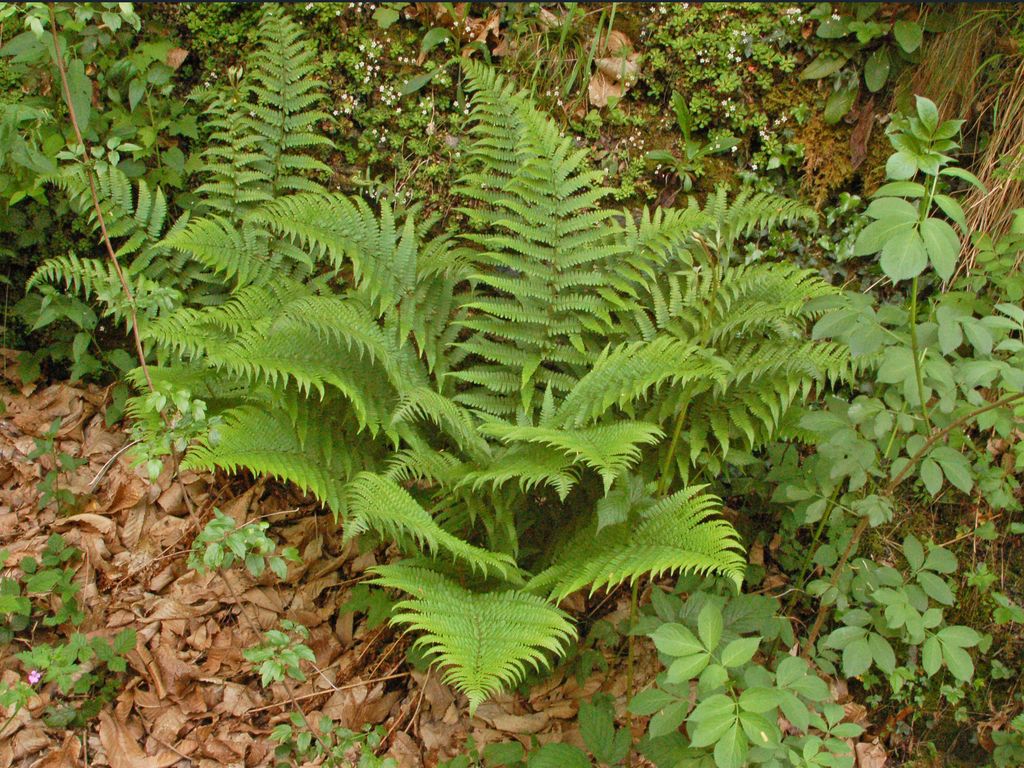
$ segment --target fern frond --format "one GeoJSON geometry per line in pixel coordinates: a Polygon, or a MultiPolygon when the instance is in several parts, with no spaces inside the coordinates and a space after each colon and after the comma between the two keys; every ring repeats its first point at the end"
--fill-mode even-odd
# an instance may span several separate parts
{"type": "Polygon", "coordinates": [[[220,468],[232,473],[243,467],[257,473],[293,483],[302,490],[311,492],[337,514],[345,510],[342,502],[344,479],[356,464],[343,441],[337,440],[330,423],[311,409],[302,414],[305,436],[300,435],[286,414],[279,412],[268,412],[252,406],[241,406],[222,414],[223,424],[202,442],[190,449],[182,463],[183,468],[210,471],[220,468]]]}
{"type": "Polygon", "coordinates": [[[454,686],[468,697],[471,715],[487,697],[521,682],[529,668],[539,669],[548,663],[548,654],[561,655],[575,636],[575,631],[566,614],[540,597],[515,590],[473,593],[434,571],[398,563],[371,569],[377,576],[371,583],[405,592],[411,597],[396,604],[392,622],[423,633],[416,641],[443,669],[443,681],[454,686]]]}
{"type": "Polygon", "coordinates": [[[596,520],[579,532],[558,552],[553,565],[527,582],[524,590],[548,595],[551,600],[559,600],[589,585],[591,594],[603,587],[611,588],[627,581],[632,582],[649,573],[654,579],[668,572],[720,573],[730,576],[738,585],[742,579],[745,563],[735,529],[721,518],[711,519],[719,509],[719,501],[716,497],[700,493],[702,487],[689,487],[648,506],[637,523],[624,522],[599,528],[596,520]]]}

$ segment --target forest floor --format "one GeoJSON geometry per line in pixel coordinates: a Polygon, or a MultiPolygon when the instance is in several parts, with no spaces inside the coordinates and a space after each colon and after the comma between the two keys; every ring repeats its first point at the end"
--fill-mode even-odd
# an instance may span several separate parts
{"type": "MultiPolygon", "coordinates": [[[[582,679],[561,671],[524,696],[496,696],[468,718],[464,698],[439,681],[437,673],[411,670],[404,657],[408,640],[385,624],[370,630],[370,616],[341,610],[365,572],[387,553],[359,551],[357,542],[342,543],[342,530],[313,504],[277,484],[183,472],[178,481],[169,462],[155,484],[127,458],[130,436],[120,424],[105,424],[110,389],[61,383],[24,385],[7,369],[0,432],[0,548],[9,550],[11,564],[26,556],[39,557],[51,535],[57,532],[82,553],[72,564],[86,618],[78,629],[89,637],[111,637],[123,628],[135,628],[138,637],[119,693],[84,730],[49,727],[42,721],[49,706],[76,703],[45,683],[0,735],[0,768],[23,765],[44,768],[106,765],[116,768],[169,768],[173,766],[265,766],[273,763],[272,727],[288,718],[290,695],[280,684],[264,690],[240,651],[258,641],[250,616],[266,630],[285,617],[309,626],[316,672],[291,691],[311,720],[322,714],[356,731],[366,724],[383,725],[389,734],[379,750],[395,757],[402,768],[432,766],[461,752],[469,735],[478,747],[512,738],[582,744],[576,720],[579,700],[607,691],[624,708],[627,678],[623,659],[608,654],[609,670],[582,679]],[[256,581],[241,569],[202,575],[185,566],[193,539],[217,507],[240,523],[271,520],[274,535],[303,554],[282,583],[271,576],[256,581]],[[76,498],[74,509],[39,508],[40,482],[52,468],[52,456],[28,458],[55,419],[61,420],[54,450],[87,461],[59,481],[76,498]]],[[[606,620],[624,619],[629,611],[628,591],[593,601],[606,620]]],[[[642,685],[657,672],[653,647],[639,642],[634,684],[642,685]]],[[[32,643],[45,643],[53,630],[37,627],[32,643]]],[[[6,669],[2,681],[13,685],[18,674],[6,669]]],[[[580,599],[572,607],[586,612],[580,599]]]]}

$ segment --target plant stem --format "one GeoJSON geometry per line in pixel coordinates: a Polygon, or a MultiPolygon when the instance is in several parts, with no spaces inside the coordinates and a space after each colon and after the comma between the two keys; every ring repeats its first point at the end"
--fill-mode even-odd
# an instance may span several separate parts
{"type": "Polygon", "coordinates": [[[89,149],[83,137],[72,101],[58,34],[56,18],[52,2],[48,6],[54,49],[54,60],[59,72],[63,97],[76,138],[83,151],[83,162],[93,204],[104,245],[128,303],[132,330],[136,351],[144,377],[150,390],[156,392],[146,361],[138,326],[135,300],[121,267],[108,233],[104,216],[99,201],[89,149]]]}
{"type": "Polygon", "coordinates": [[[677,448],[686,414],[687,410],[688,400],[681,407],[674,426],[672,439],[662,469],[661,475],[658,486],[658,495],[662,496],[666,494],[671,483],[671,476],[670,472],[677,448]]]}
{"type": "Polygon", "coordinates": [[[909,325],[910,331],[911,347],[914,365],[915,375],[922,414],[927,428],[931,432],[932,427],[926,402],[921,361],[920,357],[917,332],[917,310],[918,288],[918,278],[916,275],[912,280],[909,325]]]}
{"type": "Polygon", "coordinates": [[[627,762],[632,765],[632,757],[634,753],[632,730],[632,715],[628,708],[628,700],[632,699],[634,688],[634,664],[635,658],[634,635],[638,610],[639,591],[640,579],[638,578],[633,581],[631,592],[629,627],[629,634],[627,638],[627,681],[626,691],[627,697],[626,726],[630,733],[630,748],[627,762]]]}

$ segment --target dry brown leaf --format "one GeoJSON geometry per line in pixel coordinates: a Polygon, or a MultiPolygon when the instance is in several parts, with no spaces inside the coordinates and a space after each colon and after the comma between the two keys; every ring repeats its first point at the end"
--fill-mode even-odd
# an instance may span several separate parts
{"type": "Polygon", "coordinates": [[[166,56],[166,64],[174,70],[178,69],[189,55],[189,51],[180,47],[176,47],[169,50],[166,56]]]}
{"type": "Polygon", "coordinates": [[[80,758],[82,750],[80,741],[75,733],[67,733],[63,743],[59,750],[51,751],[38,761],[32,764],[32,768],[77,768],[82,765],[80,758]]]}
{"type": "Polygon", "coordinates": [[[884,749],[877,743],[859,743],[855,746],[856,762],[857,768],[884,768],[887,761],[887,755],[884,749]]]}
{"type": "Polygon", "coordinates": [[[157,755],[147,755],[140,746],[136,738],[127,727],[104,710],[99,715],[99,736],[111,768],[166,768],[179,760],[179,756],[163,748],[157,755]]]}

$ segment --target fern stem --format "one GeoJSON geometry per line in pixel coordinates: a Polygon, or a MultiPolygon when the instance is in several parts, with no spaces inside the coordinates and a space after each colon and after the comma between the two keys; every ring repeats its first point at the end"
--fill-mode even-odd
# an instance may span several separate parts
{"type": "Polygon", "coordinates": [[[658,495],[665,495],[671,483],[671,478],[670,471],[676,452],[687,410],[688,401],[681,407],[674,426],[672,439],[664,462],[662,468],[661,478],[659,480],[658,495]]]}
{"type": "Polygon", "coordinates": [[[919,399],[923,417],[928,431],[932,431],[932,425],[929,416],[925,395],[922,368],[918,340],[917,329],[918,277],[916,276],[912,279],[911,294],[910,315],[909,320],[911,347],[919,399]]]}

